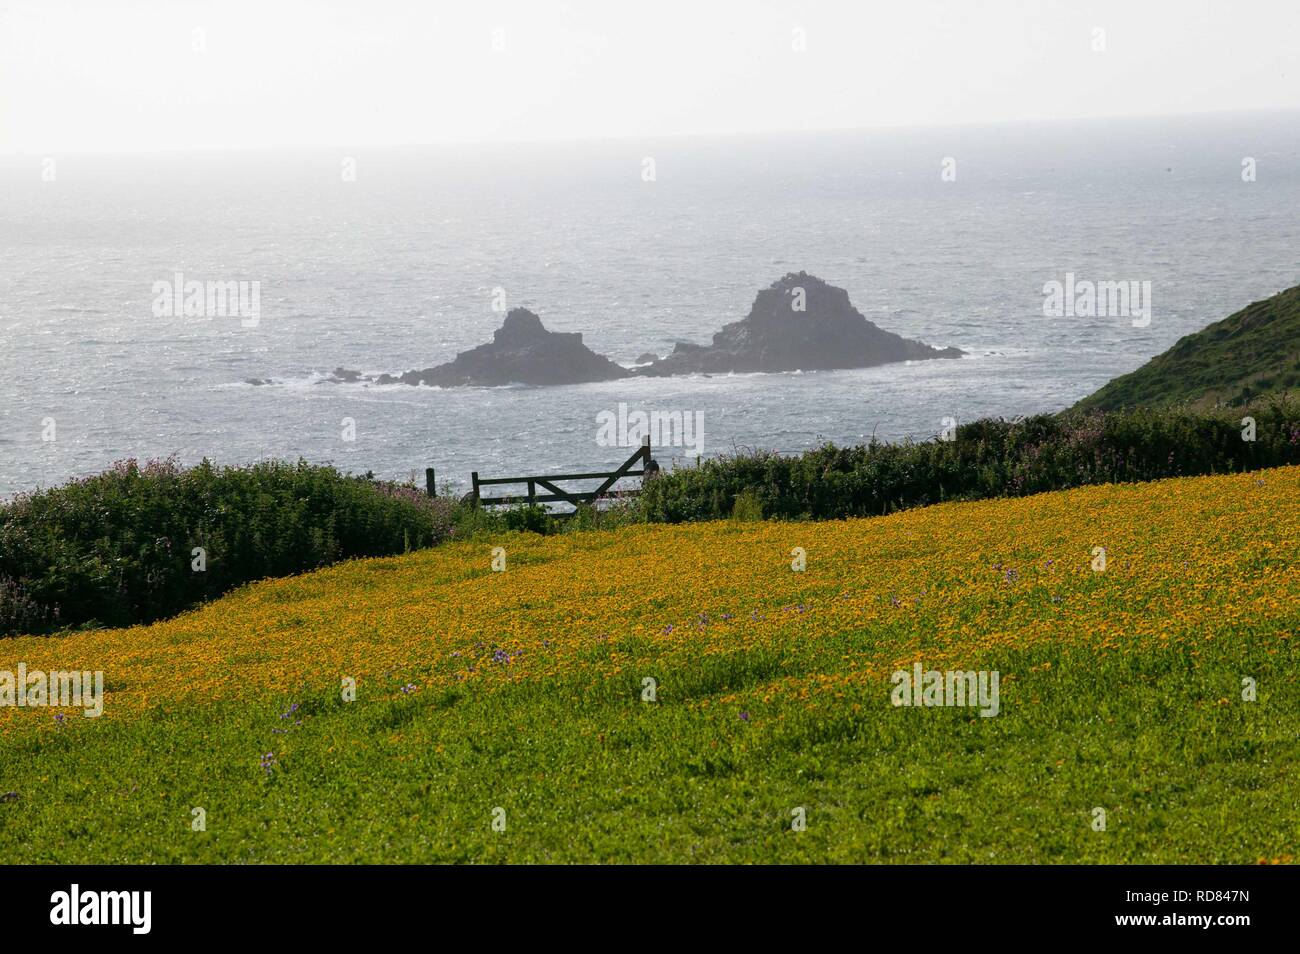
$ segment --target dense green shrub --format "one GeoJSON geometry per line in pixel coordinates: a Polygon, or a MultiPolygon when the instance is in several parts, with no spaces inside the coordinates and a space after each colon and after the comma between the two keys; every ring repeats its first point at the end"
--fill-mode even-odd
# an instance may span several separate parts
{"type": "Polygon", "coordinates": [[[723,518],[757,509],[768,518],[823,519],[873,515],[950,500],[1023,495],[1100,483],[1144,481],[1170,477],[1223,473],[1300,463],[1300,403],[1278,399],[1234,414],[1201,413],[1179,409],[1037,416],[1013,421],[984,419],[958,427],[955,440],[897,444],[872,443],[849,448],[827,445],[794,458],[760,451],[706,460],[696,467],[666,473],[647,483],[640,502],[647,520],[674,522],[723,518]],[[1255,419],[1255,441],[1243,440],[1242,417],[1248,414],[1255,419]]]}
{"type": "Polygon", "coordinates": [[[161,619],[248,581],[297,573],[353,557],[388,555],[432,545],[452,534],[452,504],[406,487],[345,475],[331,467],[279,462],[260,463],[246,468],[218,468],[207,462],[186,470],[171,460],[140,465],[128,460],[101,474],[41,492],[21,495],[0,508],[0,635],[88,625],[122,625],[161,619]],[[194,569],[195,547],[204,549],[206,566],[201,572],[194,569]]]}
{"type": "Polygon", "coordinates": [[[759,521],[763,519],[762,503],[754,489],[748,488],[736,495],[731,516],[734,521],[741,522],[759,521]]]}
{"type": "Polygon", "coordinates": [[[528,504],[509,508],[504,511],[503,516],[506,529],[512,531],[526,531],[546,535],[553,533],[555,521],[547,506],[536,504],[528,504]]]}

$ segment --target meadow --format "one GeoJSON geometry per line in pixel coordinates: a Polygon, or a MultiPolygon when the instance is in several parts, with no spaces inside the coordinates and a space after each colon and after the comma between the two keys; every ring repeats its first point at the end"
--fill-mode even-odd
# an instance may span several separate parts
{"type": "Polygon", "coordinates": [[[74,709],[0,708],[0,849],[8,862],[1184,862],[1292,862],[1300,835],[1300,649],[1300,467],[1092,487],[1022,497],[942,504],[876,517],[817,522],[732,520],[555,534],[493,533],[395,557],[352,560],[300,576],[253,583],[181,616],[152,625],[0,639],[0,670],[104,670],[104,716],[90,720],[74,709]],[[925,668],[998,671],[1000,714],[987,719],[969,707],[893,707],[891,673],[920,661],[925,668]],[[493,570],[494,547],[504,551],[505,570],[493,570]]]}

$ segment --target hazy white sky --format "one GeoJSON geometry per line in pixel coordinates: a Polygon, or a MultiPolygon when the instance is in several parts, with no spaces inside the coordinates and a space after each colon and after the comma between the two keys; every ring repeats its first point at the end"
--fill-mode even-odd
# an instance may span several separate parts
{"type": "Polygon", "coordinates": [[[40,153],[272,146],[359,145],[632,136],[934,124],[1300,107],[1300,0],[1000,0],[953,2],[918,0],[693,0],[689,2],[501,0],[353,0],[0,0],[0,152],[40,153]],[[1098,27],[1104,31],[1104,52],[1093,51],[1098,27]]]}

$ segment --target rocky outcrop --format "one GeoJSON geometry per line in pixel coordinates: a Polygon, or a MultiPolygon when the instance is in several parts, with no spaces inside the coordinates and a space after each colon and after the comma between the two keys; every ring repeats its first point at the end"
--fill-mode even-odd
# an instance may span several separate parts
{"type": "MultiPolygon", "coordinates": [[[[662,358],[650,352],[643,353],[631,371],[585,347],[580,333],[547,332],[538,316],[525,308],[512,309],[491,342],[461,353],[451,362],[421,370],[369,376],[340,367],[327,380],[334,383],[372,382],[382,384],[400,383],[443,387],[571,384],[621,379],[634,375],[661,376],[696,373],[761,372],[859,368],[900,361],[959,357],[964,353],[956,348],[938,349],[881,329],[855,310],[846,292],[804,272],[788,274],[758,294],[746,318],[724,326],[707,346],[679,340],[670,354],[662,358]]],[[[270,381],[249,380],[256,385],[270,381]]]]}
{"type": "Polygon", "coordinates": [[[962,357],[963,352],[955,348],[938,349],[884,330],[867,320],[850,302],[847,292],[804,272],[788,274],[759,293],[746,318],[726,325],[713,336],[712,345],[678,343],[671,354],[635,372],[642,375],[661,376],[689,373],[762,372],[859,368],[899,361],[962,357]]]}
{"type": "MultiPolygon", "coordinates": [[[[515,308],[508,313],[501,328],[494,332],[493,341],[457,355],[453,361],[430,368],[409,371],[399,376],[383,374],[371,380],[381,384],[399,383],[445,387],[472,386],[497,386],[510,384],[555,385],[610,380],[629,376],[630,372],[612,361],[591,351],[582,342],[582,333],[561,333],[547,331],[536,314],[524,308],[515,308]]],[[[337,369],[334,380],[356,380],[355,373],[337,369]]]]}

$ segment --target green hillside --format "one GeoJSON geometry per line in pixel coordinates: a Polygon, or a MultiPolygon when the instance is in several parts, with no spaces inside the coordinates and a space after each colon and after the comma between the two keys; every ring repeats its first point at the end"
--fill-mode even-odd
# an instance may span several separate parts
{"type": "Polygon", "coordinates": [[[0,858],[28,864],[571,862],[1237,864],[1295,861],[1300,852],[1300,638],[1300,466],[922,507],[883,517],[801,522],[728,520],[671,526],[648,524],[554,535],[494,532],[398,556],[345,561],[304,575],[258,582],[155,625],[0,640],[0,858]],[[103,677],[94,698],[70,704],[54,674],[103,677]]]}
{"type": "Polygon", "coordinates": [[[1258,397],[1300,390],[1300,285],[1254,303],[1232,315],[1182,339],[1132,373],[1118,377],[1074,407],[1080,410],[1113,410],[1130,407],[1184,404],[1207,408],[1217,404],[1238,405],[1258,397]]]}

